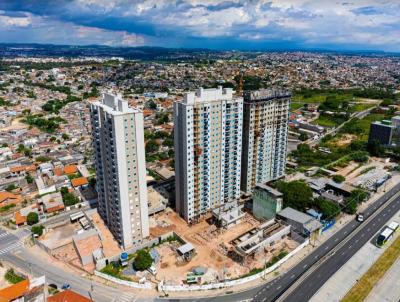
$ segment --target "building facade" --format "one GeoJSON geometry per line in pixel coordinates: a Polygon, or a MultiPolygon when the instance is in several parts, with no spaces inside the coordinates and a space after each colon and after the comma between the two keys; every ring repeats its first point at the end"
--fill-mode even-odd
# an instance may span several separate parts
{"type": "Polygon", "coordinates": [[[174,131],[176,190],[176,209],[187,222],[194,222],[207,212],[230,201],[240,199],[240,181],[242,141],[243,101],[242,97],[234,97],[232,89],[219,87],[215,89],[199,89],[195,92],[187,93],[183,101],[174,103],[174,131]]]}
{"type": "Polygon", "coordinates": [[[270,90],[246,91],[244,94],[244,106],[243,134],[242,170],[241,177],[241,190],[247,193],[251,192],[257,183],[264,183],[282,177],[285,171],[287,148],[289,107],[291,100],[291,93],[286,91],[270,90]]]}
{"type": "Polygon", "coordinates": [[[384,120],[382,121],[376,121],[372,123],[371,122],[370,129],[369,138],[369,142],[377,141],[382,145],[386,146],[390,146],[392,143],[392,139],[395,128],[392,124],[391,121],[384,120]]]}
{"type": "Polygon", "coordinates": [[[98,201],[98,211],[112,233],[121,246],[126,249],[136,244],[140,244],[149,234],[147,191],[146,177],[144,135],[143,124],[143,115],[141,111],[128,107],[128,103],[119,96],[104,94],[101,102],[91,104],[91,114],[92,134],[97,181],[98,201]]]}
{"type": "Polygon", "coordinates": [[[283,194],[280,192],[264,184],[257,184],[254,189],[253,196],[253,214],[256,218],[261,219],[269,220],[275,218],[276,214],[282,210],[283,202],[283,194]]]}

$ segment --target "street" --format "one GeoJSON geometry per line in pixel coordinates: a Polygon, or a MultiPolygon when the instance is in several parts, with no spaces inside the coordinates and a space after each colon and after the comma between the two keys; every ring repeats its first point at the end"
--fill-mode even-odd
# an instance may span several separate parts
{"type": "Polygon", "coordinates": [[[400,183],[368,207],[364,212],[366,219],[376,211],[387,201],[396,195],[397,196],[388,202],[382,212],[370,221],[361,225],[356,220],[351,221],[289,271],[269,282],[260,286],[238,293],[232,293],[232,289],[226,289],[226,295],[214,297],[182,299],[138,298],[133,290],[124,288],[123,292],[115,286],[109,286],[63,270],[55,266],[49,264],[44,260],[31,253],[20,244],[18,236],[0,230],[0,252],[3,251],[1,257],[16,268],[32,273],[36,276],[45,275],[49,283],[54,283],[60,286],[65,283],[69,283],[74,290],[87,296],[93,286],[92,298],[98,302],[111,302],[151,301],[155,300],[172,301],[182,300],[195,301],[240,301],[252,298],[255,301],[275,301],[301,277],[311,267],[327,255],[341,242],[360,226],[359,233],[355,242],[349,241],[323,263],[309,276],[301,282],[300,286],[296,287],[284,301],[304,301],[309,300],[335,271],[336,271],[376,233],[387,221],[391,213],[400,210],[400,200],[398,192],[400,188],[400,183]]]}

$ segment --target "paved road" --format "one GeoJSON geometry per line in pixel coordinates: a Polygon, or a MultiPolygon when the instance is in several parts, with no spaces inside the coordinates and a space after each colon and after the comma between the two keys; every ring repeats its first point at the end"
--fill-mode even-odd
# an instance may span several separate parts
{"type": "MultiPolygon", "coordinates": [[[[6,253],[0,256],[13,265],[38,276],[45,274],[48,282],[58,284],[69,283],[73,289],[87,296],[93,284],[93,299],[98,302],[119,302],[152,301],[151,297],[146,299],[135,297],[135,292],[128,289],[121,290],[117,288],[91,281],[83,277],[70,273],[51,265],[24,249],[20,249],[17,253],[6,253]]],[[[225,295],[196,299],[161,299],[165,301],[177,301],[181,300],[194,301],[216,301],[220,302],[252,300],[253,301],[274,301],[280,296],[315,263],[326,255],[360,225],[357,221],[351,221],[289,271],[268,283],[239,293],[230,294],[232,289],[227,289],[225,295]]],[[[396,197],[384,211],[370,222],[364,223],[357,242],[350,242],[325,262],[288,297],[287,301],[307,301],[332,274],[337,270],[386,223],[385,217],[390,218],[390,212],[400,211],[400,198],[396,197]]],[[[364,213],[367,218],[400,190],[400,183],[371,205],[364,213]]],[[[6,238],[10,235],[4,236],[6,238]]]]}
{"type": "Polygon", "coordinates": [[[36,276],[46,275],[46,280],[49,284],[53,283],[60,287],[62,284],[66,283],[70,284],[72,289],[88,297],[92,287],[93,288],[92,295],[93,300],[97,302],[122,302],[145,301],[151,301],[154,299],[142,299],[135,296],[135,293],[128,289],[123,291],[115,287],[105,285],[88,279],[82,276],[68,272],[57,267],[49,264],[43,259],[31,253],[27,249],[22,249],[15,253],[9,253],[1,256],[6,262],[36,276]]]}
{"type": "Polygon", "coordinates": [[[2,254],[3,255],[8,254],[21,249],[22,247],[23,249],[23,239],[29,236],[30,232],[25,230],[20,231],[15,234],[13,234],[1,228],[0,229],[0,258],[2,254]]]}
{"type": "MultiPolygon", "coordinates": [[[[371,220],[361,225],[360,230],[353,239],[347,242],[301,282],[283,301],[287,302],[308,301],[323,285],[334,273],[338,270],[364,245],[373,237],[375,233],[379,231],[396,212],[400,210],[400,194],[396,194],[396,197],[392,199],[380,213],[371,220]]],[[[356,229],[359,223],[354,221],[347,224],[340,232],[331,239],[310,255],[319,259],[319,253],[328,254],[332,248],[332,241],[340,242],[343,237],[344,233],[348,234],[356,229]]],[[[282,293],[288,289],[293,282],[286,280],[282,284],[281,291],[275,289],[270,292],[259,294],[254,301],[275,301],[282,293]]],[[[400,184],[385,196],[377,201],[363,213],[368,217],[381,205],[387,201],[388,197],[393,197],[400,186],[400,184]]],[[[304,270],[311,266],[311,263],[306,263],[304,260],[300,265],[304,263],[304,270]]],[[[295,273],[290,273],[288,277],[294,279],[298,279],[295,273]]]]}
{"type": "MultiPolygon", "coordinates": [[[[239,293],[229,294],[233,289],[227,289],[226,294],[221,296],[195,299],[190,299],[190,301],[212,301],[219,302],[242,301],[248,299],[252,299],[252,301],[275,301],[299,278],[314,264],[326,255],[361,224],[354,220],[347,224],[330,238],[290,270],[284,274],[269,282],[260,286],[239,293]]],[[[400,183],[368,207],[364,212],[365,218],[367,218],[381,206],[400,191],[400,183]]],[[[302,298],[287,301],[307,301],[318,289],[326,280],[321,282],[322,278],[317,275],[313,278],[320,278],[319,282],[307,280],[310,284],[321,283],[315,287],[314,292],[307,298],[302,298]]],[[[393,214],[400,209],[399,197],[396,202],[392,203],[393,214]]],[[[365,241],[370,239],[376,231],[369,230],[369,236],[364,235],[365,241]]],[[[360,240],[354,253],[363,245],[360,240]]],[[[385,223],[379,214],[377,219],[380,219],[381,226],[385,223]]],[[[348,260],[348,258],[337,267],[335,271],[348,260]]],[[[172,302],[177,301],[177,299],[167,299],[172,302]]],[[[347,254],[343,255],[337,253],[336,255],[347,256],[347,254]]],[[[333,274],[329,273],[327,279],[333,274]]],[[[313,290],[308,288],[307,282],[307,290],[313,290]]],[[[355,249],[356,246],[351,247],[355,249]]],[[[384,217],[390,217],[392,215],[384,217]]]]}

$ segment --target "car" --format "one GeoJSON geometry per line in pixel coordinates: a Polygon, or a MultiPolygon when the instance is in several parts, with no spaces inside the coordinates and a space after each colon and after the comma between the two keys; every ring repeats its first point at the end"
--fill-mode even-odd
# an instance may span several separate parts
{"type": "Polygon", "coordinates": [[[63,289],[61,290],[67,290],[71,289],[71,288],[70,284],[66,283],[64,284],[63,284],[61,288],[63,289]]]}
{"type": "Polygon", "coordinates": [[[363,214],[359,214],[356,216],[356,220],[359,222],[363,222],[364,220],[364,215],[363,214]]]}

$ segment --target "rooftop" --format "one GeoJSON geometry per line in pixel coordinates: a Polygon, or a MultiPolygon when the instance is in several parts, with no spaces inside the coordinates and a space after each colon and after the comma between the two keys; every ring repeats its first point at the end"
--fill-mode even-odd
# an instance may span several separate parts
{"type": "Polygon", "coordinates": [[[134,109],[128,106],[128,101],[123,99],[121,94],[116,95],[107,93],[102,94],[102,98],[101,102],[98,102],[92,103],[96,106],[102,107],[104,111],[105,111],[110,114],[114,115],[118,115],[130,113],[137,113],[141,112],[140,110],[136,109],[134,109]]]}
{"type": "Polygon", "coordinates": [[[47,298],[47,301],[50,302],[93,302],[90,299],[75,292],[71,290],[65,290],[63,291],[58,293],[54,295],[47,298]]]}
{"type": "Polygon", "coordinates": [[[15,300],[20,297],[22,297],[29,289],[29,280],[24,280],[20,282],[3,289],[0,290],[0,302],[10,302],[15,300]]]}
{"type": "Polygon", "coordinates": [[[213,101],[224,100],[232,100],[233,98],[233,92],[232,88],[222,88],[222,86],[218,86],[218,88],[215,88],[205,89],[201,87],[195,92],[189,92],[184,95],[184,103],[188,104],[189,105],[193,105],[196,103],[200,103],[213,101]]]}

